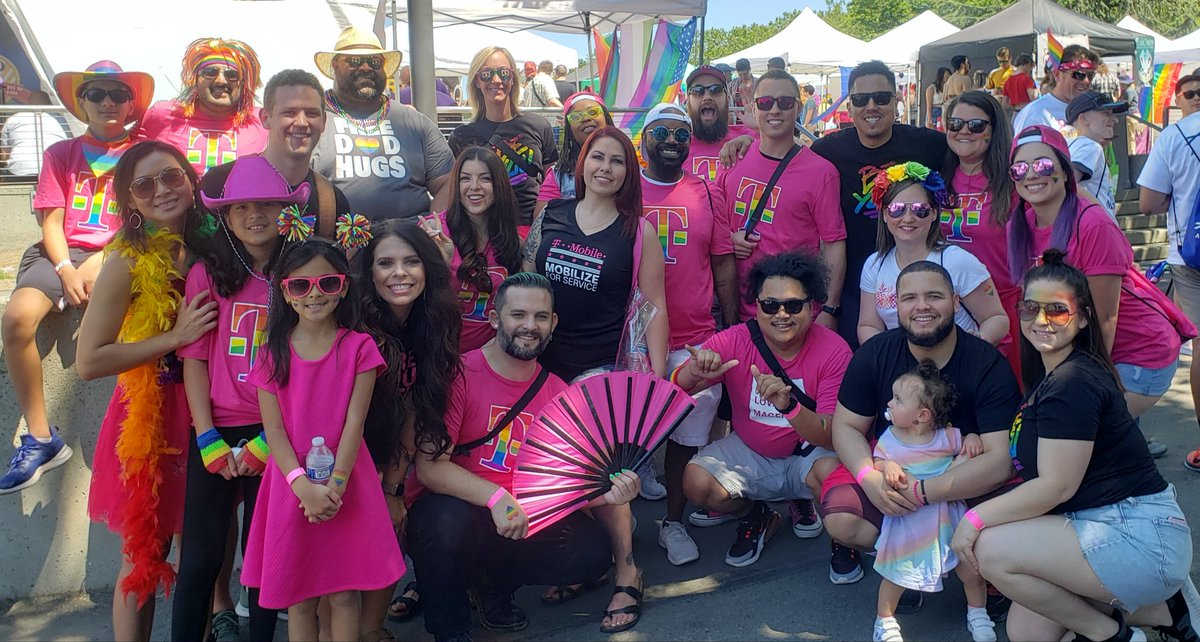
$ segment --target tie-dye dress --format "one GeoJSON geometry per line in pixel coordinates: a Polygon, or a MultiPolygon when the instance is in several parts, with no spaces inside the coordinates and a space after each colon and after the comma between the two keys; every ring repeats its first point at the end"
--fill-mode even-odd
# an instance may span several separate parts
{"type": "MultiPolygon", "coordinates": [[[[959,562],[949,546],[955,530],[966,510],[964,501],[936,502],[922,507],[909,514],[901,516],[885,516],[876,546],[877,554],[874,569],[883,577],[904,588],[926,592],[942,591],[942,577],[955,568],[959,562]]],[[[909,483],[939,475],[947,470],[962,447],[961,431],[953,427],[936,430],[932,439],[926,444],[908,444],[900,441],[889,426],[877,442],[873,457],[897,462],[907,474],[909,483]]]]}

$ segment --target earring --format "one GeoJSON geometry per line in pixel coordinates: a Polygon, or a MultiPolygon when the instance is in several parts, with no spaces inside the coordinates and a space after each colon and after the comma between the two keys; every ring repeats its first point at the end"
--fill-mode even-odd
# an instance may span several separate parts
{"type": "Polygon", "coordinates": [[[143,218],[139,211],[134,210],[129,218],[130,225],[132,229],[141,229],[143,222],[143,218]],[[136,223],[134,221],[136,217],[136,223]]]}

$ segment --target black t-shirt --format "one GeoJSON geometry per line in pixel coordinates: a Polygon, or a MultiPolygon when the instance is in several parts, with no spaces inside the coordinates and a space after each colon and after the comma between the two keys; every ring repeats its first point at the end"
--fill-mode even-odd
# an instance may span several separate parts
{"type": "Polygon", "coordinates": [[[537,176],[530,176],[516,163],[509,159],[505,153],[497,150],[508,171],[510,183],[514,188],[521,211],[518,225],[530,225],[543,172],[558,160],[558,152],[550,123],[542,116],[530,113],[522,113],[513,119],[502,123],[497,123],[482,117],[477,121],[460,125],[454,129],[449,139],[450,148],[455,156],[468,146],[490,146],[489,142],[494,134],[498,134],[507,145],[534,167],[540,170],[537,176]]]}
{"type": "Polygon", "coordinates": [[[890,141],[877,148],[867,148],[860,142],[857,132],[853,128],[832,133],[821,138],[812,145],[812,150],[829,161],[837,168],[841,182],[841,205],[846,231],[846,271],[841,304],[843,312],[839,320],[840,333],[852,347],[857,347],[857,326],[860,303],[860,290],[853,285],[859,283],[862,268],[867,259],[876,249],[878,213],[870,198],[875,175],[880,171],[899,162],[915,161],[940,172],[948,150],[944,134],[933,130],[895,123],[890,141]]]}
{"type": "Polygon", "coordinates": [[[1093,451],[1080,486],[1073,497],[1049,511],[1056,514],[1109,505],[1128,498],[1160,492],[1168,486],[1155,465],[1147,447],[1144,435],[1129,413],[1123,394],[1112,375],[1094,359],[1077,350],[1043,379],[1033,390],[1022,405],[1011,426],[1010,441],[1014,465],[1024,481],[1038,477],[1038,438],[1094,441],[1093,451]]]}
{"type": "MultiPolygon", "coordinates": [[[[210,198],[221,197],[226,181],[235,161],[213,167],[207,171],[201,181],[201,190],[210,198]]],[[[309,169],[304,182],[308,183],[310,191],[308,199],[303,209],[304,213],[316,213],[319,208],[319,199],[313,170],[309,169]]],[[[346,197],[338,187],[333,186],[334,191],[336,212],[339,216],[350,212],[350,206],[346,197]]],[[[290,189],[294,190],[300,185],[291,185],[290,189]]]]}
{"type": "Polygon", "coordinates": [[[565,80],[554,80],[558,92],[560,101],[565,103],[566,99],[572,94],[576,92],[575,85],[565,80]]]}
{"type": "MultiPolygon", "coordinates": [[[[983,434],[1009,429],[1019,404],[1020,394],[1015,377],[1009,364],[994,346],[956,327],[957,340],[953,354],[941,371],[955,387],[959,398],[951,412],[951,424],[965,434],[983,434]]],[[[838,396],[839,403],[855,414],[876,417],[873,436],[881,435],[889,423],[883,414],[892,395],[892,384],[900,376],[916,368],[917,360],[910,351],[905,333],[901,327],[873,336],[855,352],[847,368],[838,396]]]]}
{"type": "Polygon", "coordinates": [[[633,242],[622,233],[625,221],[619,217],[603,230],[585,236],[576,222],[576,200],[554,200],[545,208],[541,231],[541,241],[536,254],[535,270],[549,279],[554,287],[555,308],[559,321],[552,340],[539,361],[562,380],[569,381],[588,369],[615,363],[633,279],[633,242]]]}

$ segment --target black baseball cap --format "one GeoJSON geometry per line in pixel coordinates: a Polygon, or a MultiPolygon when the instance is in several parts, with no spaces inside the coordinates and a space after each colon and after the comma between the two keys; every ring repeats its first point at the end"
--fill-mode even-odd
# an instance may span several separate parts
{"type": "Polygon", "coordinates": [[[1074,123],[1079,116],[1089,111],[1109,111],[1115,114],[1123,114],[1128,111],[1129,103],[1121,101],[1112,101],[1111,96],[1095,91],[1089,91],[1075,97],[1068,105],[1066,111],[1066,119],[1068,123],[1074,123]]]}

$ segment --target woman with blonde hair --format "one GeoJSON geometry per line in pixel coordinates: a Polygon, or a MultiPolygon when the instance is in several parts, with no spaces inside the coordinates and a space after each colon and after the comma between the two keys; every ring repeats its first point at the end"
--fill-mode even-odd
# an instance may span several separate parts
{"type": "Polygon", "coordinates": [[[455,128],[448,142],[455,155],[473,144],[493,148],[504,162],[510,183],[516,193],[520,212],[517,223],[525,230],[530,223],[545,168],[557,161],[558,154],[550,122],[540,115],[520,112],[520,90],[514,58],[505,48],[494,46],[482,48],[475,56],[469,68],[469,103],[472,109],[471,121],[455,128]]]}

